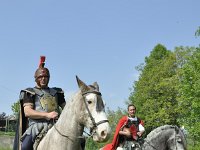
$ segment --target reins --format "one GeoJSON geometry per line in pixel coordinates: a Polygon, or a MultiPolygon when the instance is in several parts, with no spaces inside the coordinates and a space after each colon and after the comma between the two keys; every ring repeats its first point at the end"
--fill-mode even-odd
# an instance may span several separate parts
{"type": "Polygon", "coordinates": [[[54,118],[52,121],[53,121],[53,126],[60,135],[66,138],[72,137],[80,139],[85,138],[84,136],[79,136],[75,137],[77,136],[72,136],[66,135],[60,132],[56,126],[56,122],[54,118]]]}
{"type": "Polygon", "coordinates": [[[60,132],[57,128],[55,124],[53,125],[55,126],[53,126],[60,135],[67,138],[74,137],[74,138],[83,139],[86,137],[82,136],[72,136],[66,135],[60,132]]]}

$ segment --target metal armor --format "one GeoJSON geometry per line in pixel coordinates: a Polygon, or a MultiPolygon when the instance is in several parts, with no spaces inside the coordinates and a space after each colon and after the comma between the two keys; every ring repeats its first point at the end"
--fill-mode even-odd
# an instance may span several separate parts
{"type": "Polygon", "coordinates": [[[129,128],[134,124],[137,129],[137,131],[139,131],[139,127],[140,119],[136,117],[135,118],[131,118],[131,120],[129,117],[126,127],[129,128]]]}
{"type": "MultiPolygon", "coordinates": [[[[42,89],[34,88],[29,88],[25,90],[22,90],[22,94],[24,92],[28,93],[32,95],[33,98],[34,96],[34,110],[36,110],[42,112],[48,112],[55,111],[59,113],[58,99],[57,90],[53,88],[42,89]]],[[[36,122],[40,121],[37,119],[38,120],[33,119],[29,119],[29,125],[35,122],[36,122]]],[[[44,119],[39,120],[41,121],[45,121],[44,119]]]]}
{"type": "Polygon", "coordinates": [[[46,68],[38,68],[36,71],[34,76],[35,78],[36,79],[42,76],[45,76],[50,77],[50,73],[48,69],[46,68]]]}
{"type": "Polygon", "coordinates": [[[56,98],[51,95],[48,93],[44,93],[44,94],[41,98],[40,100],[41,106],[43,109],[44,110],[47,112],[55,111],[56,110],[58,106],[57,103],[56,98]]]}

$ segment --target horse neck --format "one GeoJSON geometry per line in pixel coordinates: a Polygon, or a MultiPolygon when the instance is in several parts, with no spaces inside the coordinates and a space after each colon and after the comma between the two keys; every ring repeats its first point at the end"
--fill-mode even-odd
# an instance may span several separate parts
{"type": "Polygon", "coordinates": [[[75,97],[71,99],[71,100],[67,102],[56,124],[56,127],[64,134],[69,134],[69,130],[70,131],[70,135],[74,136],[78,136],[82,135],[84,127],[80,123],[80,115],[82,114],[81,107],[81,101],[79,97],[78,95],[75,95],[75,97]],[[78,97],[79,99],[77,99],[78,97]]]}
{"type": "Polygon", "coordinates": [[[167,141],[171,136],[173,133],[173,131],[174,129],[167,126],[162,126],[164,127],[160,127],[154,130],[148,134],[146,139],[144,140],[146,141],[144,145],[147,147],[149,147],[150,150],[152,149],[159,150],[165,150],[167,146],[167,141]]]}

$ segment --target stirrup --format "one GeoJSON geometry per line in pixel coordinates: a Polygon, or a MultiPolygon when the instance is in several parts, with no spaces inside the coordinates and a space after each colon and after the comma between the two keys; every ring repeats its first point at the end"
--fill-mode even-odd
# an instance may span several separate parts
{"type": "Polygon", "coordinates": [[[140,148],[141,147],[139,143],[134,143],[130,146],[133,148],[135,147],[136,148],[140,148]]]}
{"type": "Polygon", "coordinates": [[[136,144],[134,142],[131,146],[132,148],[136,147],[136,144]]]}

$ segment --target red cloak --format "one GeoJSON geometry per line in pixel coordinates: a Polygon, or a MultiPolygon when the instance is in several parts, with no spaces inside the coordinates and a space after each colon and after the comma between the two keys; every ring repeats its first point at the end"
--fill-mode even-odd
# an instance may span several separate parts
{"type": "MultiPolygon", "coordinates": [[[[106,145],[101,149],[103,150],[116,150],[118,146],[119,142],[119,132],[123,126],[127,124],[128,118],[128,116],[123,116],[119,121],[116,127],[115,133],[113,138],[112,143],[110,143],[106,145]]],[[[136,139],[137,137],[137,129],[134,125],[130,127],[130,130],[132,134],[133,139],[136,139]]],[[[143,125],[144,125],[143,122],[144,121],[139,122],[143,125]]]]}

